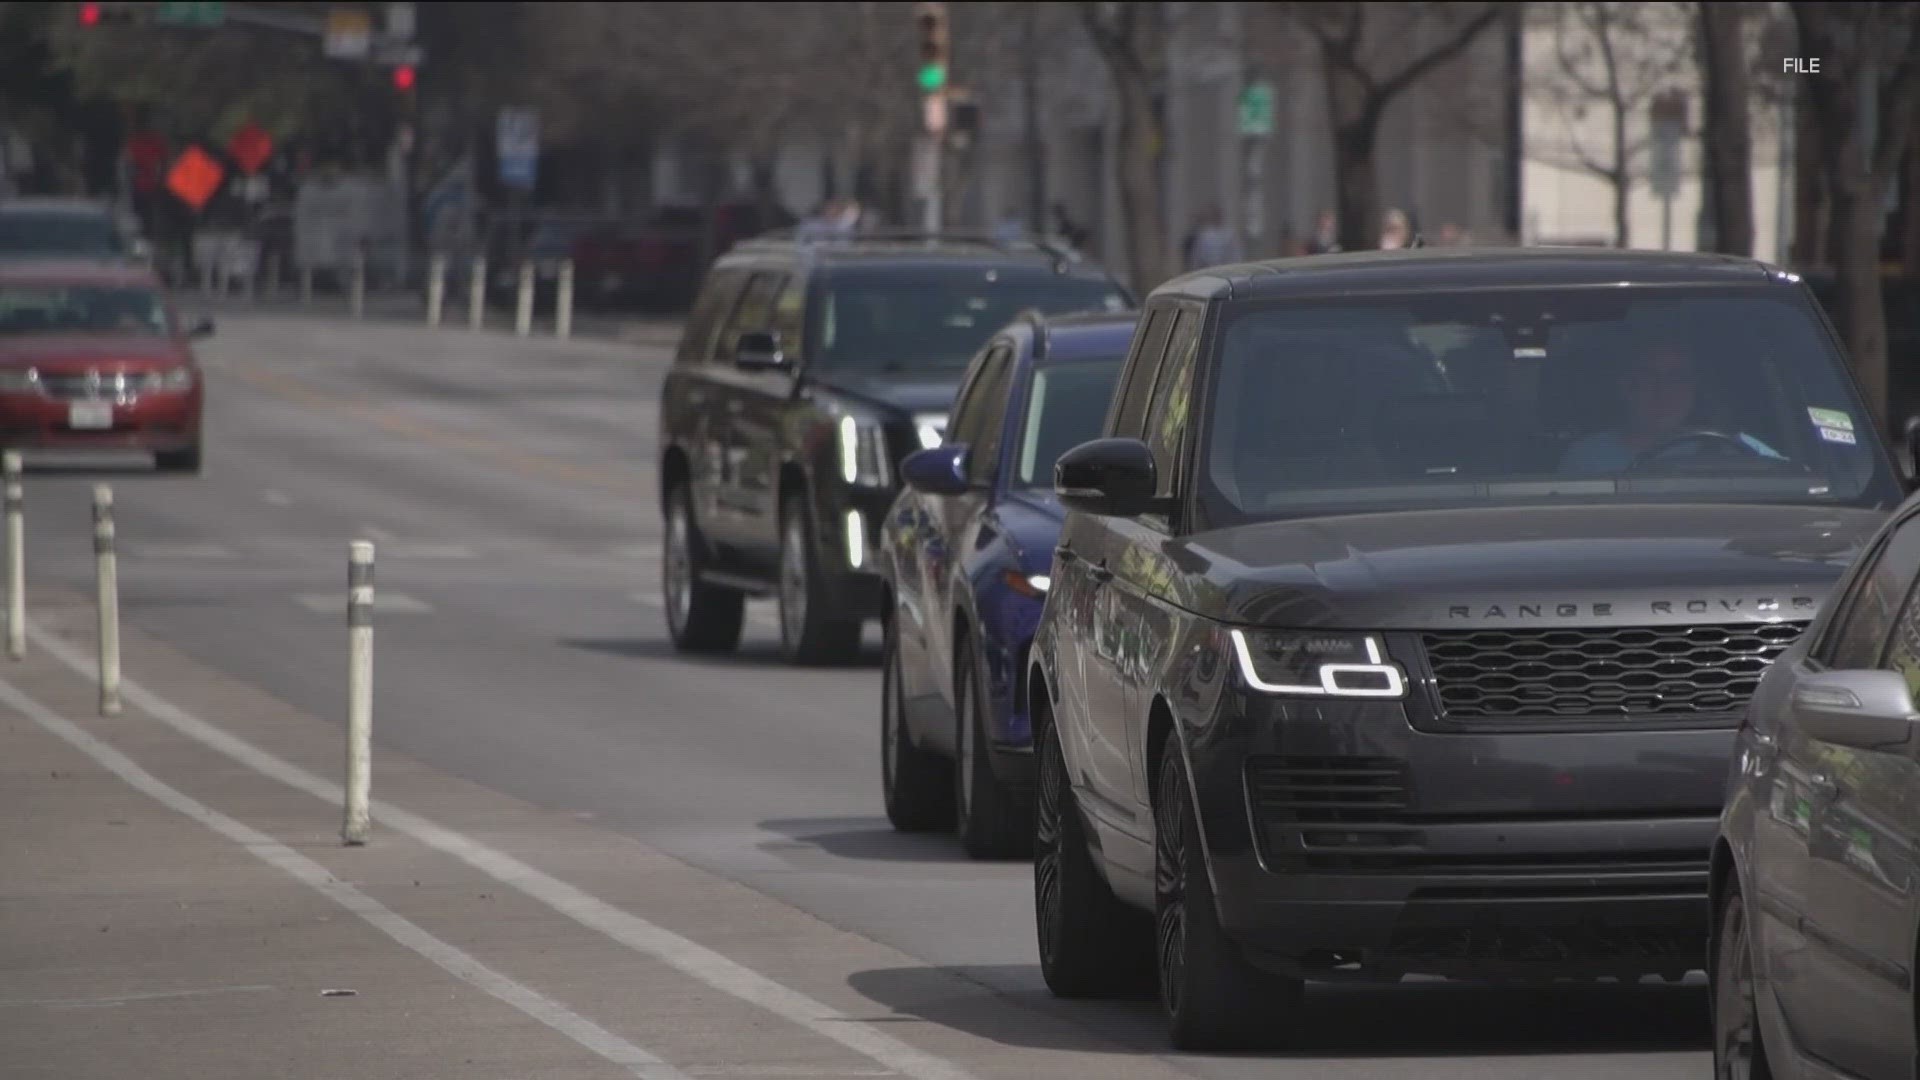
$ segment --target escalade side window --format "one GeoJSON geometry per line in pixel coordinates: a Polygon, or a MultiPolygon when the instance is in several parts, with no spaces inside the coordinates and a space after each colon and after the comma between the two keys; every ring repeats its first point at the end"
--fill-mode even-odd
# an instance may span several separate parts
{"type": "Polygon", "coordinates": [[[775,299],[785,276],[775,271],[759,271],[754,274],[717,344],[714,357],[721,362],[729,362],[733,359],[740,334],[749,331],[770,329],[775,299]]]}
{"type": "Polygon", "coordinates": [[[675,358],[676,363],[698,364],[713,358],[715,335],[731,310],[747,275],[742,269],[723,268],[713,271],[689,314],[675,358]]]}
{"type": "Polygon", "coordinates": [[[1843,611],[1839,613],[1823,645],[1822,662],[1836,670],[1869,669],[1878,665],[1894,624],[1896,614],[1920,571],[1920,518],[1910,518],[1896,529],[1873,563],[1861,572],[1843,611]]]}

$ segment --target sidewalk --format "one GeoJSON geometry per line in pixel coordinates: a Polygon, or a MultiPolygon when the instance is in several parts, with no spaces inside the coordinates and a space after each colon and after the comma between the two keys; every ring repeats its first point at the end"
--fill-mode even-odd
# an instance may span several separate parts
{"type": "MultiPolygon", "coordinates": [[[[922,1080],[1103,1076],[1153,1080],[1180,1075],[1167,1061],[1105,1041],[1072,1021],[983,993],[980,987],[565,813],[540,810],[375,747],[373,840],[364,848],[339,841],[340,728],[215,672],[139,631],[124,630],[125,714],[101,719],[91,681],[92,611],[79,596],[33,592],[28,659],[0,662],[0,865],[0,1059],[7,1078],[116,1078],[136,1070],[147,1080],[536,1077],[900,1077],[922,1080]]],[[[312,663],[344,671],[344,656],[316,647],[312,663]]]]}

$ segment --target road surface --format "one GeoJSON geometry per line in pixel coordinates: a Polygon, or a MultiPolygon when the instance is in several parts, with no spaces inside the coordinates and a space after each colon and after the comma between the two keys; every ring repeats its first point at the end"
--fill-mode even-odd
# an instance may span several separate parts
{"type": "MultiPolygon", "coordinates": [[[[30,459],[29,556],[32,585],[84,597],[91,586],[87,487],[110,481],[116,490],[124,617],[130,629],[220,678],[260,690],[298,717],[285,737],[329,746],[345,713],[343,592],[350,539],[377,543],[376,761],[389,754],[604,835],[665,855],[903,960],[847,973],[840,988],[872,1029],[945,1031],[968,1038],[939,1053],[972,1076],[1037,1075],[1037,1066],[1112,1073],[1117,1062],[1190,1077],[1692,1078],[1708,1073],[1705,998],[1699,987],[1598,987],[1549,992],[1428,984],[1379,989],[1315,988],[1311,1047],[1283,1055],[1172,1055],[1151,1003],[1055,1003],[1044,990],[1035,961],[1028,866],[967,861],[951,839],[891,833],[879,804],[877,632],[869,630],[867,662],[851,668],[797,671],[778,664],[770,601],[752,604],[746,644],[734,659],[682,660],[665,641],[658,591],[659,520],[653,474],[656,392],[668,355],[659,344],[517,340],[508,334],[230,314],[200,350],[209,373],[207,470],[195,479],[72,468],[58,459],[30,459]]],[[[900,1061],[861,1061],[756,1075],[905,1075],[900,1061]]],[[[741,928],[695,926],[688,936],[723,954],[741,928]]],[[[642,888],[621,906],[647,917],[650,897],[642,888]]],[[[486,925],[461,938],[484,955],[486,925]]],[[[565,980],[538,989],[568,1005],[565,980]]]]}

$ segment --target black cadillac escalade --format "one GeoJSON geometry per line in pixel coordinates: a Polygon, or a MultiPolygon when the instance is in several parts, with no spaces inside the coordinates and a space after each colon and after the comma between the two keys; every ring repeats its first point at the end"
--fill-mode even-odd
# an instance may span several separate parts
{"type": "Polygon", "coordinates": [[[1165,283],[1148,299],[1101,438],[1066,453],[1054,478],[1068,515],[1026,682],[1040,756],[1035,885],[1042,971],[1056,994],[1099,995],[1154,967],[1177,1046],[1200,1050],[1283,1040],[1296,1029],[1304,980],[1683,975],[1704,966],[1709,856],[1737,719],[1765,665],[1791,643],[1906,486],[1857,392],[1831,327],[1796,276],[1727,256],[1538,249],[1376,252],[1211,269],[1165,283]]]}

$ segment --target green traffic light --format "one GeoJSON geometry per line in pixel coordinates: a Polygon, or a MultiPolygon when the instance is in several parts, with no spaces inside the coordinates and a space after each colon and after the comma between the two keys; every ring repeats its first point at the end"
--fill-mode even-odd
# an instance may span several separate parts
{"type": "Polygon", "coordinates": [[[939,63],[930,63],[922,66],[919,73],[918,80],[919,85],[922,90],[929,93],[938,91],[946,85],[947,74],[946,65],[939,63]]]}

